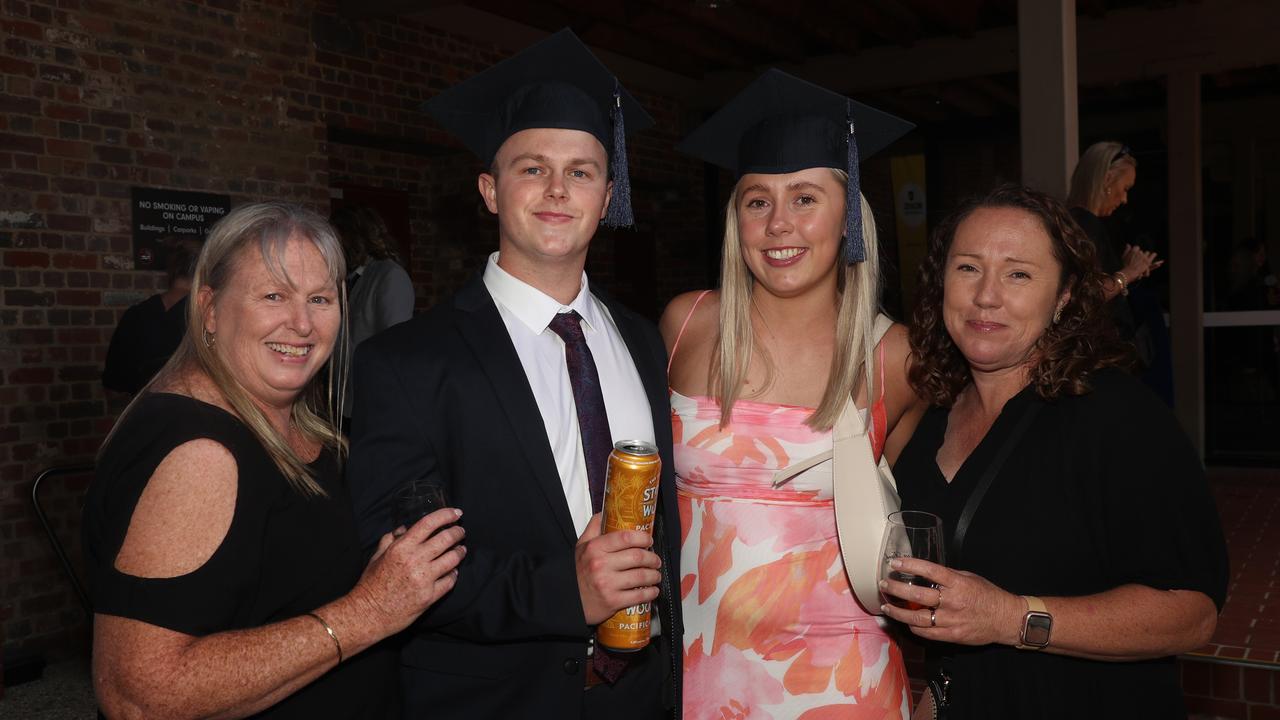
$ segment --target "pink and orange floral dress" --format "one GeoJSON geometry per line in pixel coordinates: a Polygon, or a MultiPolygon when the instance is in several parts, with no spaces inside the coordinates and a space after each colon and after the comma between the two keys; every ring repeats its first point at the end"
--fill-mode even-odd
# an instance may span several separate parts
{"type": "MultiPolygon", "coordinates": [[[[802,472],[776,490],[772,486],[776,471],[832,449],[832,433],[812,431],[805,423],[814,408],[738,400],[728,427],[719,427],[720,407],[715,398],[686,396],[670,392],[682,543],[680,576],[684,626],[684,717],[690,720],[762,719],[789,720],[908,718],[911,692],[900,652],[879,618],[866,613],[855,599],[844,570],[837,539],[830,459],[802,472]]],[[[878,457],[884,442],[883,397],[871,408],[878,430],[872,441],[878,457]]]]}

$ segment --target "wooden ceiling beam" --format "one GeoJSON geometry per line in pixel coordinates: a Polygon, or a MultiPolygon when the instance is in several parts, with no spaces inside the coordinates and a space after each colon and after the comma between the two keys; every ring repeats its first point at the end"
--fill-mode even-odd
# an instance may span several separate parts
{"type": "Polygon", "coordinates": [[[806,59],[812,54],[805,42],[790,32],[778,32],[758,11],[743,4],[737,4],[715,9],[694,6],[689,0],[653,0],[654,4],[680,18],[691,21],[708,30],[727,36],[735,43],[747,46],[752,56],[770,60],[779,59],[796,62],[806,59]]]}
{"type": "MultiPolygon", "coordinates": [[[[741,9],[753,12],[759,24],[776,35],[801,38],[800,42],[808,48],[800,55],[806,58],[829,54],[833,52],[851,55],[859,51],[860,32],[850,29],[848,21],[830,13],[831,3],[808,1],[805,6],[818,9],[797,15],[792,5],[785,0],[759,0],[750,4],[744,3],[741,9]],[[831,18],[836,21],[816,21],[815,18],[831,18]]],[[[780,60],[795,62],[792,58],[781,57],[780,60]]]]}
{"type": "Polygon", "coordinates": [[[951,32],[962,37],[970,37],[976,32],[979,26],[979,13],[981,6],[980,0],[968,0],[961,2],[954,0],[911,0],[912,7],[919,11],[920,16],[938,20],[943,25],[951,32]]]}
{"type": "MultiPolygon", "coordinates": [[[[633,2],[629,0],[543,0],[542,5],[552,5],[579,18],[592,20],[598,24],[592,32],[597,38],[592,42],[606,46],[620,45],[618,49],[634,46],[642,40],[650,44],[662,55],[663,65],[674,70],[685,66],[688,57],[700,56],[703,60],[702,66],[736,67],[749,62],[749,55],[741,48],[721,36],[701,33],[648,2],[633,2]]],[[[528,0],[503,0],[511,4],[529,6],[528,0]]],[[[582,34],[585,42],[587,33],[582,34]]]]}
{"type": "Polygon", "coordinates": [[[886,37],[890,37],[896,44],[904,46],[911,46],[921,39],[923,34],[922,23],[918,15],[898,0],[864,0],[851,4],[863,12],[874,12],[880,19],[882,26],[892,29],[886,37]]]}
{"type": "MultiPolygon", "coordinates": [[[[1105,19],[1079,18],[1077,26],[1078,79],[1081,85],[1116,83],[1163,77],[1172,72],[1191,70],[1208,73],[1230,69],[1280,63],[1280,43],[1275,42],[1275,28],[1280,27],[1280,3],[1267,0],[1219,0],[1213,3],[1188,3],[1157,9],[1133,8],[1109,10],[1105,19]]],[[[1018,38],[1015,26],[978,31],[971,39],[939,38],[923,41],[911,48],[871,47],[853,56],[820,57],[805,63],[781,66],[787,71],[837,91],[851,95],[876,89],[913,86],[965,78],[1018,72],[1018,38]]],[[[720,82],[733,83],[735,78],[716,73],[705,78],[698,97],[716,96],[720,82]]]]}
{"type": "MultiPolygon", "coordinates": [[[[454,4],[424,10],[412,14],[413,18],[427,25],[477,42],[486,43],[512,54],[548,36],[552,32],[532,24],[501,16],[473,6],[454,4]]],[[[700,73],[689,61],[682,68],[673,70],[650,62],[621,54],[617,48],[591,46],[592,51],[630,88],[658,91],[682,100],[695,99],[700,88],[695,77],[700,73]]]]}

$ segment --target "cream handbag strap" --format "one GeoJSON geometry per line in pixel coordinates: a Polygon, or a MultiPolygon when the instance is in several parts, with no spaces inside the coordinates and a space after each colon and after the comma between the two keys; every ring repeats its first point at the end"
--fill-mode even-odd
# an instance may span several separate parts
{"type": "MultiPolygon", "coordinates": [[[[777,489],[799,474],[833,457],[834,453],[834,441],[832,449],[807,458],[775,471],[773,476],[772,487],[777,489]]],[[[877,346],[892,325],[892,320],[883,314],[878,314],[873,330],[877,346]]],[[[861,429],[865,426],[861,419],[860,412],[851,400],[845,408],[844,413],[853,412],[856,416],[856,426],[861,429]]]]}
{"type": "MultiPolygon", "coordinates": [[[[854,403],[851,398],[833,428],[833,459],[834,503],[839,541],[846,572],[858,601],[868,613],[879,615],[881,600],[878,585],[879,570],[883,559],[881,547],[887,515],[898,510],[900,503],[894,478],[886,460],[882,457],[877,461],[872,450],[871,438],[854,403]]],[[[881,314],[877,319],[875,330],[877,345],[893,322],[881,314]]]]}

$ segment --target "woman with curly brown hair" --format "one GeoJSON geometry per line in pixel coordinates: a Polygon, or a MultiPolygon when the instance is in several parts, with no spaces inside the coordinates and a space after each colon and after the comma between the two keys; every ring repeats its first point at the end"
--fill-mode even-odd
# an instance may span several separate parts
{"type": "Polygon", "coordinates": [[[1060,203],[1039,192],[1007,186],[963,205],[936,229],[921,274],[921,292],[910,334],[913,387],[932,403],[895,469],[904,508],[935,512],[944,520],[949,568],[909,557],[894,561],[894,568],[918,584],[886,581],[881,590],[920,609],[885,606],[886,613],[929,642],[930,688],[915,717],[986,718],[1185,718],[1175,656],[1208,642],[1226,591],[1227,566],[1223,536],[1198,455],[1168,410],[1120,367],[1126,357],[1102,311],[1105,290],[1092,245],[1060,203]]]}

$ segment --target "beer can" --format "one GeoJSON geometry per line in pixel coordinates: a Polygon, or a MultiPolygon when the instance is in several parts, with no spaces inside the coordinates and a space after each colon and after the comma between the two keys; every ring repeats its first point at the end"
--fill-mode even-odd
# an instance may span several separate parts
{"type": "MultiPolygon", "coordinates": [[[[647,441],[630,440],[617,442],[609,455],[603,502],[603,533],[623,530],[636,530],[652,534],[658,497],[661,463],[656,446],[647,441]]],[[[645,602],[622,609],[597,627],[597,643],[614,652],[627,652],[643,649],[650,642],[651,603],[645,602]]]]}

